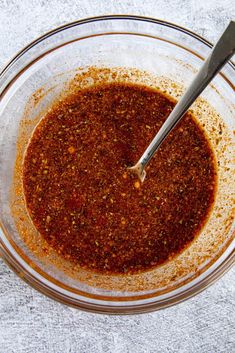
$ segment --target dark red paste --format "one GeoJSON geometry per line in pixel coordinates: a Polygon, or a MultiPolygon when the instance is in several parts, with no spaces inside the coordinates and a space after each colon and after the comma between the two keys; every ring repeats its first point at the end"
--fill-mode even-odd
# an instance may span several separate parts
{"type": "Polygon", "coordinates": [[[52,108],[38,125],[30,141],[24,161],[23,180],[26,204],[35,227],[47,241],[59,254],[72,262],[90,270],[103,273],[133,273],[147,270],[163,263],[183,250],[195,237],[205,222],[214,198],[216,177],[213,153],[203,131],[190,114],[186,115],[162,145],[147,168],[147,177],[142,185],[135,176],[127,171],[127,167],[135,164],[167,117],[175,104],[170,98],[156,90],[137,85],[114,83],[95,87],[72,94],[52,108]]]}

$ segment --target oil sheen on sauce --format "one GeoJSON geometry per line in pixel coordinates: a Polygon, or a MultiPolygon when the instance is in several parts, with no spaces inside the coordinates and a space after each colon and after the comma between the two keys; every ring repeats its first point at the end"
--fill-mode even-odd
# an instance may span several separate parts
{"type": "Polygon", "coordinates": [[[174,257],[190,244],[203,226],[208,216],[215,196],[216,174],[213,152],[203,131],[192,115],[187,114],[167,138],[149,164],[145,181],[142,185],[133,174],[127,172],[127,168],[135,163],[166,119],[175,104],[169,97],[158,91],[139,85],[120,83],[110,83],[89,88],[71,94],[52,108],[37,126],[29,143],[24,160],[23,175],[23,184],[27,208],[35,227],[57,253],[71,262],[94,272],[114,274],[134,273],[151,269],[174,257]]]}

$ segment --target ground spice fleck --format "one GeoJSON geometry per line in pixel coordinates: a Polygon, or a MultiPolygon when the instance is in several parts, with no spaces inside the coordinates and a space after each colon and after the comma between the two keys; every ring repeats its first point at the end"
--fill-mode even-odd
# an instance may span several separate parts
{"type": "Polygon", "coordinates": [[[214,199],[216,176],[213,152],[203,131],[190,114],[186,114],[179,124],[164,142],[148,166],[146,181],[141,185],[131,173],[127,173],[127,167],[134,165],[173,108],[175,103],[163,93],[146,87],[130,84],[113,83],[82,90],[69,96],[48,112],[36,128],[31,139],[24,159],[23,182],[26,204],[33,222],[41,234],[59,255],[84,268],[102,273],[125,274],[148,270],[159,265],[172,258],[190,244],[205,222],[214,199]]]}
{"type": "Polygon", "coordinates": [[[135,181],[134,186],[137,190],[138,189],[140,188],[140,182],[139,181],[135,181]]]}
{"type": "Polygon", "coordinates": [[[72,154],[75,152],[75,148],[72,146],[71,145],[68,149],[68,151],[71,155],[72,154]]]}

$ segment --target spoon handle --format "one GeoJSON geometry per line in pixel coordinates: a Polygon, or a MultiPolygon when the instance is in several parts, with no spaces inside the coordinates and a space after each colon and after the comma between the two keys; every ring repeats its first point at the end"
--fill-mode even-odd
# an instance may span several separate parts
{"type": "Polygon", "coordinates": [[[199,71],[189,87],[174,108],[150,144],[134,167],[130,168],[134,170],[142,181],[144,180],[146,173],[144,170],[145,167],[167,136],[179,121],[188,109],[213,78],[233,55],[235,52],[235,21],[231,21],[218,41],[213,48],[213,49],[209,56],[199,71]]]}

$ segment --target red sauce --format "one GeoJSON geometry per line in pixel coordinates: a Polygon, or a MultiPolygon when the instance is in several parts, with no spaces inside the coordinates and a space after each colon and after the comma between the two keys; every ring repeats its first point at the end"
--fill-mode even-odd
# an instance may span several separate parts
{"type": "Polygon", "coordinates": [[[71,95],[59,103],[41,120],[30,141],[24,161],[23,182],[26,202],[29,213],[36,228],[47,241],[60,255],[84,268],[97,272],[118,274],[144,271],[159,265],[176,255],[189,245],[204,225],[214,199],[216,178],[213,153],[203,131],[190,114],[186,115],[162,145],[148,166],[146,179],[142,185],[133,174],[127,172],[127,167],[135,164],[174,106],[174,102],[168,97],[158,91],[138,85],[112,83],[83,90],[71,95]]]}

